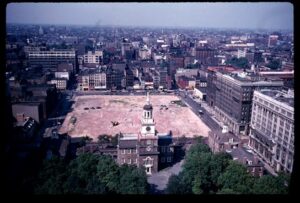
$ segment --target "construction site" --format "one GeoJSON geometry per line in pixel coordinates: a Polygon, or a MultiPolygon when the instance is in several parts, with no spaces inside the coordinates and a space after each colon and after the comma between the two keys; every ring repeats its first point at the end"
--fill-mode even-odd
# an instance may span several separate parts
{"type": "MultiPolygon", "coordinates": [[[[146,96],[122,96],[91,95],[87,96],[79,96],[75,97],[75,102],[72,107],[72,111],[68,113],[59,131],[60,135],[65,133],[72,137],[80,137],[87,136],[97,141],[99,135],[105,134],[113,136],[120,133],[136,134],[140,132],[143,107],[146,102],[146,96]]],[[[153,107],[153,116],[156,126],[157,133],[167,133],[171,132],[174,137],[184,136],[188,137],[199,136],[207,137],[210,130],[201,120],[198,116],[194,114],[190,108],[181,102],[180,98],[174,95],[150,95],[150,101],[153,107]]]]}

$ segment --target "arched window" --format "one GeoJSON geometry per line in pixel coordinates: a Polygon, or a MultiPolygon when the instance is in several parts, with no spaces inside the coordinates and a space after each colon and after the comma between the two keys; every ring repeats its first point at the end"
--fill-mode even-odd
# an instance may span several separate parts
{"type": "Polygon", "coordinates": [[[144,160],[144,165],[153,165],[153,159],[150,157],[148,157],[142,160],[144,160]]]}

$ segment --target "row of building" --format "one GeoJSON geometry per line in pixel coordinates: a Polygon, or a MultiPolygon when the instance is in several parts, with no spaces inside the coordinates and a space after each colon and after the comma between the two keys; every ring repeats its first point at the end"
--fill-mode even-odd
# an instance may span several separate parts
{"type": "MultiPolygon", "coordinates": [[[[293,168],[294,144],[294,94],[292,89],[286,86],[285,79],[290,80],[291,71],[287,74],[273,74],[273,77],[267,76],[273,73],[262,72],[258,73],[248,72],[236,72],[230,68],[221,67],[219,68],[212,68],[208,69],[206,93],[206,100],[208,105],[213,109],[215,118],[228,128],[228,130],[232,135],[231,145],[235,143],[235,139],[247,145],[249,150],[264,164],[268,165],[275,172],[285,171],[291,173],[293,168]],[[268,74],[265,77],[264,73],[268,74]]],[[[226,136],[216,138],[212,135],[210,143],[211,147],[216,148],[212,143],[212,140],[217,143],[227,139],[226,136]]],[[[194,95],[204,95],[200,88],[194,88],[194,95]]],[[[216,147],[217,151],[221,148],[221,145],[216,147]]]]}

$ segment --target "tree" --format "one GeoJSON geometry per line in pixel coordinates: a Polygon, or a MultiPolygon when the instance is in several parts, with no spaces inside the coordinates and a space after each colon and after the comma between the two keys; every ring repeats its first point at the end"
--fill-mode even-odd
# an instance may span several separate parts
{"type": "Polygon", "coordinates": [[[266,175],[259,178],[255,181],[253,188],[253,193],[256,194],[288,194],[288,187],[287,185],[289,181],[289,176],[288,176],[284,174],[279,174],[277,177],[269,175],[266,175]]]}
{"type": "Polygon", "coordinates": [[[86,187],[87,191],[87,194],[107,194],[108,192],[104,184],[100,181],[98,177],[94,176],[93,176],[88,183],[86,187]]]}
{"type": "Polygon", "coordinates": [[[210,179],[212,183],[212,189],[213,191],[217,191],[218,189],[218,180],[219,176],[223,173],[228,166],[230,162],[231,159],[232,161],[232,157],[231,155],[227,153],[222,152],[220,153],[215,154],[211,160],[210,165],[210,179]]]}
{"type": "Polygon", "coordinates": [[[211,187],[211,183],[209,173],[210,175],[210,163],[212,158],[212,154],[210,153],[193,153],[186,161],[184,168],[185,169],[184,176],[191,184],[193,193],[201,191],[203,191],[203,193],[207,193],[210,191],[211,187]]]}
{"type": "Polygon", "coordinates": [[[97,155],[89,153],[80,155],[68,164],[64,161],[58,158],[54,158],[45,162],[39,176],[35,189],[35,193],[40,194],[108,194],[106,193],[115,194],[119,193],[122,194],[146,194],[148,187],[147,178],[144,170],[131,166],[125,166],[119,167],[115,162],[111,156],[97,155]]]}
{"type": "Polygon", "coordinates": [[[254,179],[247,171],[246,167],[234,161],[231,161],[225,171],[218,179],[218,184],[220,188],[225,189],[230,189],[236,192],[243,194],[247,194],[251,193],[251,189],[253,185],[254,181],[254,179]]]}
{"type": "Polygon", "coordinates": [[[118,192],[121,194],[146,194],[148,186],[147,179],[147,177],[145,171],[141,169],[134,166],[133,166],[124,165],[120,167],[120,183],[118,188],[118,192]]]}
{"type": "Polygon", "coordinates": [[[177,175],[171,175],[169,178],[167,185],[166,192],[169,194],[192,194],[192,187],[190,183],[184,178],[183,173],[184,172],[181,172],[177,175]]]}
{"type": "Polygon", "coordinates": [[[241,194],[238,192],[236,192],[231,189],[225,188],[220,191],[215,194],[241,194]]]}
{"type": "Polygon", "coordinates": [[[101,144],[106,144],[110,143],[110,136],[106,134],[101,134],[103,135],[99,135],[98,138],[98,143],[101,144]]]}
{"type": "Polygon", "coordinates": [[[96,168],[99,161],[99,157],[93,154],[89,153],[82,153],[84,154],[80,154],[77,158],[70,162],[69,166],[70,174],[74,174],[80,178],[86,180],[88,180],[91,176],[95,175],[96,171],[97,168],[96,168]]]}
{"type": "Polygon", "coordinates": [[[192,146],[188,152],[187,158],[188,157],[193,156],[195,154],[207,153],[211,153],[211,152],[210,148],[206,145],[202,143],[197,143],[197,144],[192,146]]]}
{"type": "Polygon", "coordinates": [[[168,181],[166,190],[168,194],[181,194],[181,191],[179,186],[180,184],[180,177],[178,175],[174,175],[174,174],[170,176],[168,181]]]}
{"type": "Polygon", "coordinates": [[[204,142],[203,138],[204,140],[203,136],[200,136],[194,135],[194,139],[195,139],[197,144],[198,143],[204,144],[204,142]]]}
{"type": "Polygon", "coordinates": [[[197,175],[199,176],[196,176],[193,182],[192,190],[194,194],[203,194],[204,191],[203,191],[201,187],[202,187],[202,181],[201,176],[197,175]]]}
{"type": "Polygon", "coordinates": [[[187,154],[185,162],[183,166],[183,171],[177,176],[172,176],[169,180],[167,190],[170,193],[175,193],[187,194],[191,193],[196,194],[205,194],[214,193],[218,191],[218,186],[217,182],[219,177],[224,171],[229,164],[229,162],[232,158],[231,156],[225,153],[213,155],[208,146],[202,143],[204,141],[200,140],[196,145],[193,145],[187,154]]]}
{"type": "Polygon", "coordinates": [[[70,162],[67,169],[68,177],[65,183],[64,188],[65,193],[77,194],[81,194],[88,193],[87,186],[94,179],[92,179],[96,174],[97,165],[99,161],[99,157],[90,153],[86,153],[80,155],[75,159],[70,162]]]}
{"type": "Polygon", "coordinates": [[[40,172],[38,176],[38,179],[35,188],[34,193],[39,194],[63,194],[63,185],[66,179],[67,175],[65,171],[66,171],[67,164],[62,160],[57,157],[53,157],[49,160],[44,161],[43,165],[40,172]]]}
{"type": "Polygon", "coordinates": [[[280,62],[278,59],[271,59],[267,65],[266,66],[273,70],[276,70],[280,68],[281,67],[280,62]]]}
{"type": "Polygon", "coordinates": [[[112,157],[108,156],[101,156],[101,158],[98,163],[97,168],[97,176],[101,181],[107,188],[109,192],[114,192],[118,191],[119,183],[119,168],[117,164],[115,162],[112,157]]]}
{"type": "Polygon", "coordinates": [[[187,182],[191,182],[193,194],[205,194],[214,193],[218,191],[218,184],[217,182],[219,177],[225,170],[229,164],[229,163],[232,158],[231,156],[225,153],[221,153],[215,155],[210,152],[207,152],[207,150],[202,143],[198,149],[199,151],[195,150],[193,154],[189,158],[186,162],[184,166],[185,168],[184,173],[187,180],[190,180],[187,182]],[[205,152],[201,152],[202,149],[205,152]]]}
{"type": "Polygon", "coordinates": [[[239,58],[235,57],[231,58],[230,60],[226,61],[226,64],[230,64],[240,68],[249,68],[249,63],[247,58],[243,57],[239,58]]]}

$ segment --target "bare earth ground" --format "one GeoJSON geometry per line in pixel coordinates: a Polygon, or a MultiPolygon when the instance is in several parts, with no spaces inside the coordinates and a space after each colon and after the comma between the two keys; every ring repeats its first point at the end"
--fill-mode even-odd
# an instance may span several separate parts
{"type": "MultiPolygon", "coordinates": [[[[88,136],[96,140],[97,140],[98,135],[103,134],[114,135],[121,132],[124,133],[139,133],[140,131],[143,108],[146,102],[146,96],[117,96],[95,95],[90,96],[79,96],[75,98],[75,102],[73,106],[73,111],[68,114],[62,126],[59,131],[61,133],[67,133],[73,137],[88,136]],[[73,125],[71,121],[71,117],[75,117],[77,122],[73,125]],[[119,125],[113,126],[112,122],[119,122],[119,125]],[[100,106],[100,110],[96,108],[100,106]],[[87,110],[83,109],[85,108],[90,108],[87,110]],[[96,109],[91,109],[93,107],[96,109]]],[[[153,110],[154,120],[156,124],[156,130],[160,133],[166,133],[171,130],[174,137],[185,135],[187,137],[192,137],[195,135],[200,135],[207,137],[210,130],[188,107],[182,107],[176,104],[172,104],[171,101],[181,100],[177,96],[171,95],[150,95],[150,101],[153,106],[153,110]],[[161,108],[161,105],[166,105],[168,109],[164,108],[161,108]]]]}

